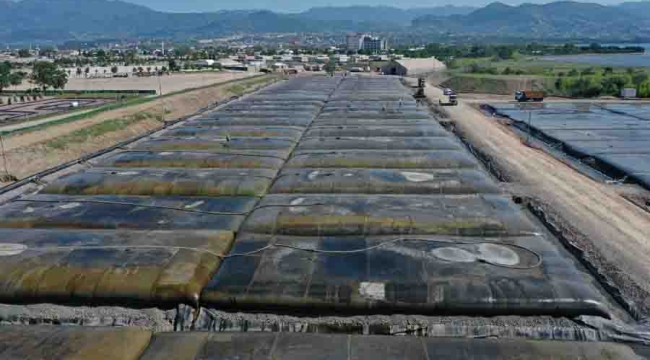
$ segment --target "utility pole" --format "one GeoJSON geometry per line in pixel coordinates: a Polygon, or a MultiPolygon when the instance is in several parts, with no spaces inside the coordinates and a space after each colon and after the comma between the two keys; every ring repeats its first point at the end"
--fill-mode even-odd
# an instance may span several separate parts
{"type": "Polygon", "coordinates": [[[528,129],[528,136],[526,140],[526,144],[529,144],[529,141],[531,136],[532,128],[531,129],[532,121],[532,110],[529,111],[528,129]]]}
{"type": "Polygon", "coordinates": [[[158,74],[156,74],[158,78],[159,91],[159,95],[161,104],[161,121],[163,125],[164,128],[165,126],[165,110],[164,101],[162,97],[163,96],[162,89],[161,76],[159,72],[158,74]]]}

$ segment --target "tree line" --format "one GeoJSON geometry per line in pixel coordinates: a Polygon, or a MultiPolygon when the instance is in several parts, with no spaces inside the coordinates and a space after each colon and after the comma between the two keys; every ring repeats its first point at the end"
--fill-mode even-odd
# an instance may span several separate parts
{"type": "Polygon", "coordinates": [[[22,71],[17,71],[9,61],[0,63],[0,93],[10,86],[19,86],[26,78],[45,92],[48,88],[63,89],[67,83],[68,79],[68,74],[54,63],[41,61],[33,63],[32,71],[29,75],[22,71]]]}
{"type": "Polygon", "coordinates": [[[569,43],[560,45],[556,44],[540,44],[536,43],[522,44],[462,44],[452,45],[433,43],[426,45],[423,49],[413,50],[406,48],[396,49],[396,53],[402,54],[408,57],[417,58],[425,58],[433,56],[442,61],[449,62],[459,58],[484,58],[488,57],[503,60],[512,59],[516,54],[541,56],[544,55],[569,55],[593,53],[600,54],[623,53],[643,53],[645,48],[637,46],[602,46],[597,43],[581,46],[569,43]]]}

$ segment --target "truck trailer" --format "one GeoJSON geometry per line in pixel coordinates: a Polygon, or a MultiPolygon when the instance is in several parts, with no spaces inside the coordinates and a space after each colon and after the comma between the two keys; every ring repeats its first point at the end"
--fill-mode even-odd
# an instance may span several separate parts
{"type": "Polygon", "coordinates": [[[543,101],[545,96],[544,92],[540,91],[523,90],[518,90],[515,94],[515,99],[519,102],[525,102],[533,100],[531,101],[539,102],[543,101]]]}

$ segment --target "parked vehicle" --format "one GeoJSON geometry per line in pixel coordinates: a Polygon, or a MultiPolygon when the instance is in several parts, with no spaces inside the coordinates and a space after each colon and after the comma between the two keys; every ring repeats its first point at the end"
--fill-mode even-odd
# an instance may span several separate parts
{"type": "Polygon", "coordinates": [[[442,95],[439,99],[439,104],[442,106],[454,106],[458,104],[457,96],[456,92],[451,89],[447,88],[445,88],[442,95]]]}
{"type": "Polygon", "coordinates": [[[539,102],[543,101],[545,96],[544,92],[540,91],[523,90],[518,90],[515,94],[515,99],[519,102],[525,102],[533,100],[531,101],[539,102]]]}
{"type": "Polygon", "coordinates": [[[625,89],[621,89],[621,92],[620,97],[623,99],[632,99],[637,97],[637,90],[634,88],[623,88],[625,89]]]}

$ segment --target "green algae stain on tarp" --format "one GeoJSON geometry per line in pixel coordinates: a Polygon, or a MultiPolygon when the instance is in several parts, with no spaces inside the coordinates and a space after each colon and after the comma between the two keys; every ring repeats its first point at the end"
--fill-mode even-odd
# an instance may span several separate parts
{"type": "Polygon", "coordinates": [[[439,137],[360,137],[341,136],[335,137],[306,138],[302,140],[296,151],[305,150],[335,150],[339,149],[380,150],[461,150],[462,146],[459,142],[447,137],[443,138],[439,137]]]}
{"type": "Polygon", "coordinates": [[[210,169],[202,170],[134,168],[128,170],[116,168],[98,168],[72,174],[63,177],[45,187],[41,192],[51,194],[86,195],[133,195],[180,196],[264,196],[277,171],[267,169],[210,169]]]}
{"type": "Polygon", "coordinates": [[[18,244],[23,247],[21,252],[10,255],[0,254],[0,273],[4,274],[0,279],[0,299],[5,303],[35,303],[44,302],[96,304],[118,304],[172,306],[179,303],[196,304],[201,290],[220,263],[218,255],[228,251],[233,239],[233,233],[229,231],[125,231],[103,230],[12,230],[0,230],[0,237],[5,243],[18,244]]]}
{"type": "Polygon", "coordinates": [[[273,151],[249,151],[245,154],[243,149],[236,154],[181,151],[177,152],[131,152],[127,151],[118,153],[107,158],[99,162],[97,166],[122,167],[187,168],[260,168],[279,169],[282,165],[286,156],[286,151],[284,154],[273,151]]]}
{"type": "Polygon", "coordinates": [[[442,195],[438,196],[404,195],[348,195],[330,194],[308,195],[304,194],[286,195],[278,195],[273,194],[265,197],[247,219],[241,231],[270,234],[317,236],[328,235],[430,234],[449,235],[487,235],[514,236],[533,233],[536,229],[509,201],[499,196],[489,195],[442,195]]]}
{"type": "Polygon", "coordinates": [[[297,151],[284,167],[291,168],[309,167],[314,168],[364,168],[387,169],[450,169],[477,168],[479,163],[466,153],[461,151],[442,150],[438,151],[407,151],[403,150],[393,151],[378,150],[374,151],[362,150],[305,150],[297,151]]]}

